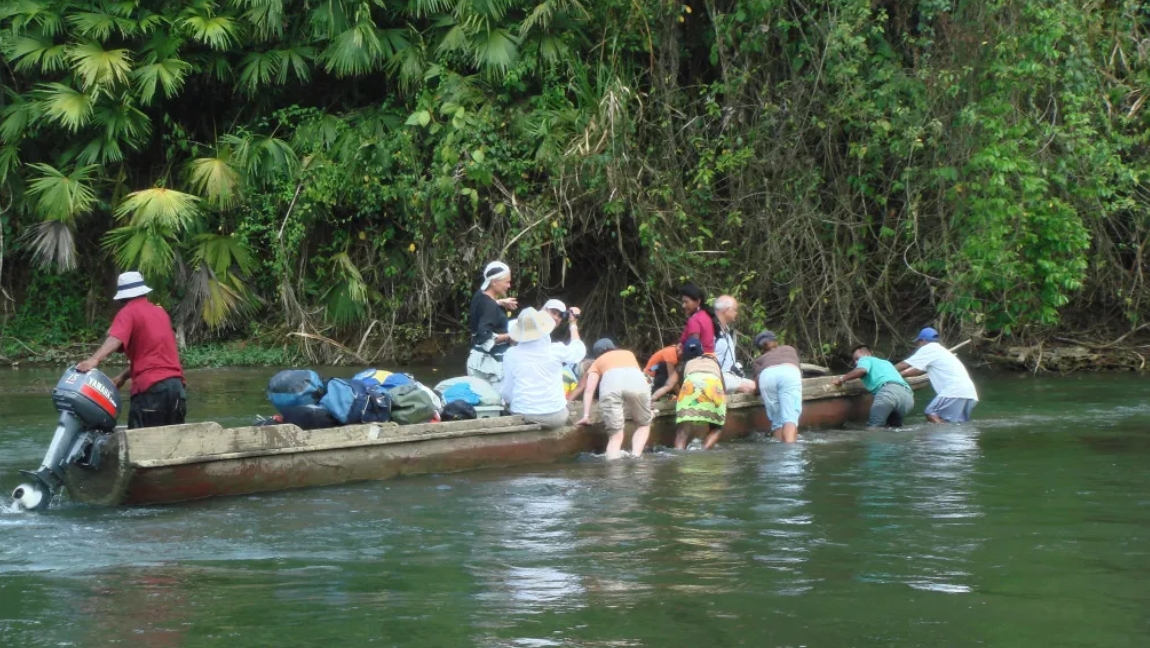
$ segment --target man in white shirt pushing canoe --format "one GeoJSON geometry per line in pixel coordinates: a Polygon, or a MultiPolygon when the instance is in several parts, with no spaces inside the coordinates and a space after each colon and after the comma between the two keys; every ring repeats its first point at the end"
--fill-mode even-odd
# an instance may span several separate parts
{"type": "Polygon", "coordinates": [[[964,423],[969,421],[971,413],[978,401],[976,389],[965,367],[955,355],[939,343],[939,334],[935,329],[928,327],[921,330],[915,341],[918,349],[912,356],[896,365],[902,376],[911,377],[926,374],[936,395],[925,410],[926,418],[933,423],[964,423]]]}

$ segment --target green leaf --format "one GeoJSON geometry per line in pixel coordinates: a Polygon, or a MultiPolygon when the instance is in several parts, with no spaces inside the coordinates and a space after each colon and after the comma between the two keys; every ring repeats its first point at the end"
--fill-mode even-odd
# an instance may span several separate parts
{"type": "Polygon", "coordinates": [[[86,90],[99,86],[111,86],[125,82],[131,70],[131,58],[127,49],[106,50],[98,43],[91,42],[68,47],[68,56],[74,70],[82,80],[82,89],[86,90]]]}
{"type": "Polygon", "coordinates": [[[231,166],[227,160],[219,158],[198,158],[190,163],[188,169],[189,183],[193,189],[206,198],[210,204],[225,210],[234,205],[238,201],[240,190],[240,174],[231,166]]]}
{"type": "Polygon", "coordinates": [[[93,97],[60,83],[49,83],[39,86],[40,104],[47,116],[69,130],[74,132],[87,123],[90,117],[94,105],[93,97]]]}
{"type": "Polygon", "coordinates": [[[57,73],[67,68],[68,62],[68,49],[66,45],[54,43],[50,37],[38,37],[23,35],[12,39],[6,49],[5,53],[9,59],[15,63],[15,70],[21,72],[57,73]]]}
{"type": "Polygon", "coordinates": [[[132,73],[143,105],[150,105],[153,100],[158,86],[162,86],[165,98],[171,98],[177,95],[183,85],[186,74],[191,69],[192,65],[180,59],[166,58],[139,67],[132,73]]]}
{"type": "Polygon", "coordinates": [[[407,125],[427,127],[431,120],[431,115],[429,111],[425,110],[421,110],[413,113],[408,117],[405,123],[407,125]]]}
{"type": "Polygon", "coordinates": [[[36,200],[36,212],[43,220],[56,220],[71,224],[79,217],[91,211],[96,203],[95,193],[91,185],[91,177],[99,170],[98,166],[91,165],[79,166],[67,174],[49,165],[41,163],[35,163],[27,166],[41,174],[28,182],[28,195],[36,200]]]}
{"type": "Polygon", "coordinates": [[[191,229],[198,225],[200,216],[199,199],[193,195],[161,187],[156,187],[130,193],[116,209],[115,214],[117,219],[128,221],[130,226],[177,232],[191,229]]]}

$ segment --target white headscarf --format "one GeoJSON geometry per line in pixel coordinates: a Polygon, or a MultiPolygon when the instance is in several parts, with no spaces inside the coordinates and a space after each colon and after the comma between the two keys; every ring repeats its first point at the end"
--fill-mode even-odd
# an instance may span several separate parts
{"type": "Polygon", "coordinates": [[[497,280],[505,278],[510,275],[510,269],[508,265],[500,261],[494,261],[486,265],[483,275],[485,278],[480,290],[486,291],[493,280],[497,280]]]}

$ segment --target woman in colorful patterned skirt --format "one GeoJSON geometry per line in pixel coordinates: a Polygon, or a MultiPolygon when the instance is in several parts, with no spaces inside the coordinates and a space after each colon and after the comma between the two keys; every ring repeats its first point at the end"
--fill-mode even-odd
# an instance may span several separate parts
{"type": "Polygon", "coordinates": [[[698,338],[691,337],[684,344],[682,356],[683,367],[680,373],[684,376],[676,404],[676,449],[685,449],[695,430],[703,426],[707,429],[703,447],[708,450],[718,442],[726,417],[725,389],[721,367],[713,354],[704,354],[702,345],[698,338]]]}

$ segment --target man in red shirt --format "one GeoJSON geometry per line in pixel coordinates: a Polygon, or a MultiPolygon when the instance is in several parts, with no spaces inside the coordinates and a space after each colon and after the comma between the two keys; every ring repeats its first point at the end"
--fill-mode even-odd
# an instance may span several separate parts
{"type": "Polygon", "coordinates": [[[129,378],[132,382],[128,428],[138,428],[182,424],[186,414],[186,389],[171,320],[163,308],[148,301],[145,295],[151,291],[139,272],[125,272],[118,277],[118,289],[114,299],[125,303],[114,318],[106,340],[92,356],[76,365],[77,371],[86,372],[96,368],[99,363],[116,351],[122,351],[128,356],[130,367],[114,379],[117,386],[122,386],[129,378]]]}

